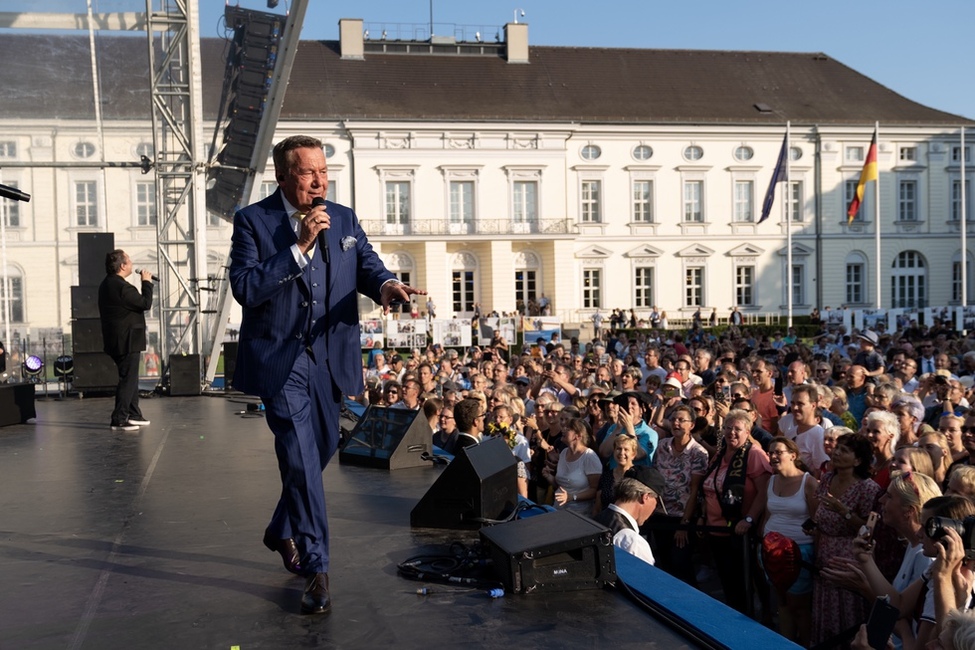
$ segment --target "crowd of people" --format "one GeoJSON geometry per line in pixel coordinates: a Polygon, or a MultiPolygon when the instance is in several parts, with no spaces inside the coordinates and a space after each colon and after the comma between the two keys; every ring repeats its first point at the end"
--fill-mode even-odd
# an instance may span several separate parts
{"type": "Polygon", "coordinates": [[[372,352],[362,402],[422,410],[434,432],[434,445],[450,454],[492,436],[504,437],[518,461],[519,492],[533,500],[617,524],[619,545],[694,587],[716,574],[725,604],[755,617],[804,647],[868,647],[863,627],[874,599],[886,595],[900,612],[892,640],[896,647],[922,648],[940,638],[943,647],[974,647],[975,619],[969,616],[975,560],[975,502],[975,340],[936,324],[928,328],[912,327],[879,336],[874,331],[826,332],[802,342],[792,330],[763,337],[734,325],[718,336],[703,326],[684,332],[648,329],[629,334],[605,329],[592,342],[533,343],[518,351],[503,344],[459,350],[431,346],[408,354],[372,352]]]}

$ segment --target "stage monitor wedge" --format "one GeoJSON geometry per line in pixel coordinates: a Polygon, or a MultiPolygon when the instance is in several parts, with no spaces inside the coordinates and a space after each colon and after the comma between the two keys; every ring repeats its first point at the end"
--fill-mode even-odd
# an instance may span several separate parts
{"type": "Polygon", "coordinates": [[[392,470],[429,465],[429,461],[420,458],[425,454],[430,454],[432,447],[432,431],[421,411],[370,405],[359,421],[339,455],[340,462],[382,469],[392,470]]]}
{"type": "Polygon", "coordinates": [[[510,593],[557,592],[600,588],[616,581],[615,554],[610,530],[586,517],[570,511],[558,510],[551,513],[534,516],[481,529],[480,535],[482,542],[489,553],[496,576],[510,593]]]}
{"type": "Polygon", "coordinates": [[[505,440],[499,437],[490,438],[479,444],[459,450],[455,457],[413,509],[410,517],[412,526],[420,527],[476,530],[484,524],[481,520],[500,520],[511,514],[517,506],[518,499],[517,480],[517,462],[505,440]]]}

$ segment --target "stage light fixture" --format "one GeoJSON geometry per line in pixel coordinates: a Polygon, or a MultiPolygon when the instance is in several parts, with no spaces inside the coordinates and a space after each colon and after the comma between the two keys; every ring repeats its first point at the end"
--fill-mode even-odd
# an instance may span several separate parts
{"type": "Polygon", "coordinates": [[[58,356],[55,362],[54,371],[55,376],[70,380],[73,374],[73,358],[68,355],[58,356]]]}
{"type": "Polygon", "coordinates": [[[41,374],[44,364],[43,360],[39,357],[35,355],[29,355],[24,361],[22,365],[25,374],[33,380],[36,380],[41,374]]]}

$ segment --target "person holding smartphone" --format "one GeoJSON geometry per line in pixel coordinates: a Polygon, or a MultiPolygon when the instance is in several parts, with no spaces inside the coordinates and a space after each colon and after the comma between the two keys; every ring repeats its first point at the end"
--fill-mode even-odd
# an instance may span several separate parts
{"type": "MultiPolygon", "coordinates": [[[[848,434],[838,437],[832,456],[832,470],[823,475],[816,495],[820,505],[813,516],[818,535],[815,565],[820,571],[831,558],[854,558],[853,542],[883,490],[870,478],[873,449],[867,438],[859,434],[848,434]]],[[[811,644],[815,645],[864,621],[867,615],[866,602],[861,595],[852,592],[816,574],[813,583],[813,612],[811,644]]]]}

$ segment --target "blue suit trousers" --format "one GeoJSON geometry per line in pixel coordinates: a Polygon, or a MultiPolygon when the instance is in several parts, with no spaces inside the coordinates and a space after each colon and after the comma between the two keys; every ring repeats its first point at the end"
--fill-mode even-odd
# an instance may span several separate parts
{"type": "Polygon", "coordinates": [[[307,574],[327,573],[329,568],[329,546],[325,499],[322,472],[339,445],[338,426],[341,394],[334,384],[326,364],[321,359],[317,364],[309,353],[302,353],[297,358],[285,385],[277,395],[263,399],[268,424],[275,438],[275,449],[282,481],[282,492],[268,528],[271,534],[277,539],[294,538],[301,556],[300,564],[307,574]]]}

